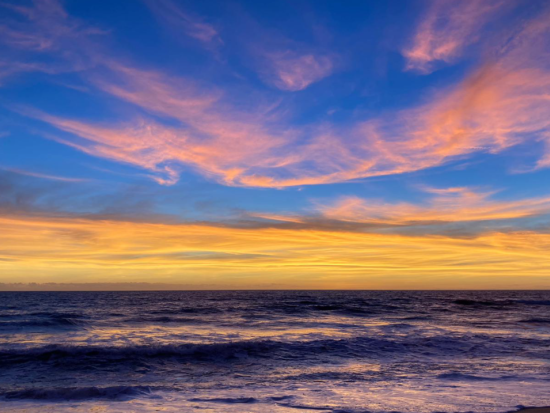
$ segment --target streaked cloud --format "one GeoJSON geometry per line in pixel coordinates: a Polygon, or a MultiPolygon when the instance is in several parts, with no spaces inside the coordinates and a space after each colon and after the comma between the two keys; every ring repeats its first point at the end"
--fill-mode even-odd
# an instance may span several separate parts
{"type": "MultiPolygon", "coordinates": [[[[272,224],[274,228],[346,232],[356,232],[372,234],[396,234],[416,237],[431,236],[439,236],[451,238],[475,238],[492,233],[505,233],[521,231],[548,233],[550,229],[550,196],[517,200],[504,200],[495,198],[495,191],[481,191],[475,188],[460,187],[439,189],[424,187],[425,199],[420,202],[388,202],[378,199],[368,199],[355,196],[344,196],[332,201],[317,201],[312,209],[300,214],[291,212],[284,214],[262,213],[251,213],[251,217],[264,221],[264,225],[272,224]]],[[[257,224],[260,228],[262,224],[260,220],[257,224]]]]}
{"type": "MultiPolygon", "coordinates": [[[[151,1],[133,16],[147,35],[157,40],[157,26],[151,26],[149,11],[176,36],[192,42],[166,42],[161,50],[129,39],[136,29],[117,25],[111,34],[70,15],[57,0],[2,3],[0,77],[3,86],[14,74],[20,74],[20,84],[9,85],[0,115],[9,124],[8,137],[0,140],[2,160],[11,167],[0,167],[0,277],[2,282],[68,282],[149,281],[200,288],[458,288],[491,288],[497,279],[501,286],[517,286],[520,273],[524,288],[549,288],[550,196],[541,190],[550,162],[550,14],[542,7],[536,17],[531,8],[519,18],[505,14],[517,3],[493,0],[433,1],[404,54],[408,68],[427,75],[442,65],[469,58],[466,72],[442,73],[413,80],[388,58],[386,79],[368,78],[373,72],[363,73],[396,36],[386,36],[383,42],[362,47],[352,24],[347,31],[327,33],[342,26],[339,22],[292,32],[304,19],[299,18],[279,30],[264,29],[255,39],[252,24],[230,33],[231,24],[245,21],[244,10],[198,15],[172,0],[151,1]],[[528,172],[512,179],[499,168],[501,193],[493,190],[494,181],[477,172],[503,153],[528,166],[498,165],[528,172]],[[389,202],[377,179],[364,184],[357,179],[426,171],[406,179],[383,180],[396,188],[389,202]],[[428,169],[459,161],[480,162],[475,170],[428,169]],[[439,187],[420,186],[418,181],[437,171],[439,187]],[[349,185],[313,188],[301,186],[345,183],[349,185]],[[216,53],[196,53],[196,43],[216,53]],[[330,49],[329,45],[350,45],[350,50],[330,49]],[[70,176],[74,173],[90,177],[90,182],[70,176]],[[512,155],[515,147],[529,155],[512,155]],[[298,187],[287,191],[267,190],[298,187]]],[[[278,23],[255,9],[249,20],[266,18],[273,28],[278,23]]],[[[404,21],[388,17],[390,30],[404,21]]],[[[363,33],[380,34],[369,26],[363,33]]],[[[74,7],[83,17],[87,8],[74,7]]]]}
{"type": "MultiPolygon", "coordinates": [[[[523,143],[547,142],[550,129],[550,71],[539,64],[543,59],[534,62],[519,55],[520,49],[512,49],[502,56],[499,62],[486,65],[473,73],[456,86],[433,96],[431,100],[420,106],[359,123],[347,129],[335,128],[328,125],[321,126],[308,142],[294,149],[292,161],[288,168],[292,173],[292,177],[282,178],[276,172],[270,175],[242,177],[243,184],[254,186],[288,186],[333,183],[368,177],[406,173],[439,166],[454,159],[476,153],[497,153],[523,143]]],[[[544,167],[548,158],[543,152],[537,166],[544,167]]],[[[530,52],[520,51],[530,56],[537,55],[536,48],[532,47],[530,52]]]]}
{"type": "Polygon", "coordinates": [[[417,205],[409,203],[400,203],[394,204],[372,200],[367,200],[357,197],[346,197],[337,201],[333,205],[321,207],[321,211],[324,217],[348,221],[386,223],[396,225],[422,225],[426,223],[449,222],[466,222],[496,220],[506,220],[546,214],[550,213],[550,197],[516,200],[518,201],[497,201],[491,198],[492,192],[481,192],[469,188],[460,187],[442,189],[424,188],[433,195],[426,204],[417,205]]]}
{"type": "Polygon", "coordinates": [[[317,82],[331,75],[334,69],[334,65],[333,58],[327,55],[311,53],[299,53],[288,50],[283,52],[274,52],[266,54],[265,59],[265,67],[260,72],[267,83],[279,89],[287,91],[299,91],[305,89],[312,84],[317,82]]]}
{"type": "Polygon", "coordinates": [[[146,0],[146,3],[159,19],[177,32],[185,33],[186,35],[195,39],[210,47],[221,45],[223,42],[218,31],[213,25],[206,22],[200,17],[182,9],[178,4],[171,0],[146,0]]]}
{"type": "Polygon", "coordinates": [[[407,61],[405,69],[418,71],[422,73],[432,73],[437,62],[450,63],[460,58],[468,46],[479,41],[481,35],[481,29],[503,9],[510,6],[513,2],[502,0],[463,0],[459,1],[447,0],[432,0],[428,11],[421,21],[413,37],[412,45],[402,52],[407,61]]]}
{"type": "Polygon", "coordinates": [[[23,21],[8,20],[9,24],[3,24],[0,28],[0,32],[4,37],[3,41],[16,48],[42,51],[59,48],[62,41],[69,35],[78,35],[79,30],[74,24],[66,24],[69,16],[59,2],[55,0],[42,0],[40,1],[34,1],[31,6],[25,6],[21,4],[2,3],[0,6],[4,11],[8,10],[18,15],[24,19],[23,21]]]}
{"type": "Polygon", "coordinates": [[[288,132],[283,131],[279,134],[270,132],[267,126],[252,115],[225,108],[215,93],[197,94],[193,88],[157,74],[117,65],[111,68],[119,76],[108,82],[104,80],[96,82],[102,89],[120,98],[154,113],[175,118],[184,124],[180,127],[169,127],[150,119],[136,119],[115,125],[102,125],[56,117],[34,111],[23,112],[49,123],[60,129],[85,139],[81,140],[55,139],[61,142],[95,156],[135,165],[149,170],[156,181],[163,184],[176,183],[184,166],[195,168],[198,172],[228,185],[238,185],[243,174],[256,167],[263,168],[282,162],[275,154],[277,149],[289,142],[288,132]]]}
{"type": "Polygon", "coordinates": [[[522,274],[522,287],[548,288],[550,235],[527,232],[485,234],[474,239],[454,239],[437,236],[409,237],[392,234],[366,234],[362,233],[268,229],[253,230],[192,225],[171,225],[61,218],[19,217],[1,217],[0,222],[0,265],[4,282],[43,282],[54,277],[59,283],[74,280],[100,282],[112,281],[113,274],[133,282],[154,281],[183,284],[190,288],[197,284],[222,288],[269,288],[273,286],[291,288],[457,288],[467,281],[470,288],[489,288],[497,279],[502,289],[515,284],[518,272],[522,274]]]}
{"type": "MultiPolygon", "coordinates": [[[[59,128],[89,139],[94,128],[94,141],[103,143],[103,148],[85,149],[88,153],[141,166],[155,173],[170,170],[172,184],[179,178],[178,165],[191,165],[200,173],[230,185],[260,187],[283,187],[334,183],[369,177],[411,172],[441,165],[458,157],[480,152],[497,153],[518,144],[546,140],[550,129],[550,101],[545,97],[550,91],[550,72],[534,67],[507,67],[508,54],[501,62],[482,67],[457,86],[434,96],[432,100],[424,105],[343,128],[327,125],[301,130],[291,126],[281,125],[262,113],[245,115],[224,104],[215,94],[202,94],[179,88],[177,81],[132,68],[117,69],[124,73],[125,82],[98,83],[103,90],[152,112],[177,119],[186,124],[185,128],[167,127],[149,120],[134,122],[131,128],[123,125],[98,127],[87,123],[51,117],[41,117],[59,128]],[[167,162],[177,162],[174,166],[160,166],[167,162]]],[[[544,167],[544,153],[537,166],[544,167]]]]}
{"type": "MultiPolygon", "coordinates": [[[[105,55],[100,60],[102,69],[85,74],[86,79],[102,91],[155,115],[178,120],[182,124],[169,126],[148,117],[136,117],[109,124],[47,116],[39,116],[63,130],[84,138],[90,142],[62,139],[58,140],[93,155],[135,165],[147,169],[158,183],[174,184],[186,166],[225,185],[260,187],[281,187],[335,183],[376,176],[406,173],[441,165],[453,159],[480,152],[497,153],[520,143],[546,141],[550,127],[550,71],[544,39],[550,34],[548,15],[543,15],[535,20],[525,22],[496,52],[494,59],[475,70],[457,85],[435,93],[423,104],[362,121],[357,120],[344,126],[321,122],[297,127],[275,112],[255,108],[254,101],[248,103],[249,110],[240,110],[233,99],[221,88],[162,72],[140,68],[105,55]]],[[[334,66],[329,56],[285,52],[271,55],[272,82],[289,90],[300,90],[329,74],[334,66]]],[[[451,20],[462,13],[462,6],[486,15],[502,3],[469,1],[454,4],[458,9],[449,15],[451,20]]],[[[548,165],[548,155],[542,153],[537,167],[548,165]]],[[[444,1],[440,7],[452,7],[444,1]]],[[[68,16],[56,11],[63,19],[68,16]]]]}
{"type": "Polygon", "coordinates": [[[25,2],[0,2],[0,9],[2,13],[0,20],[0,45],[7,46],[3,51],[3,56],[0,62],[0,85],[10,76],[21,73],[42,72],[49,74],[56,74],[81,71],[95,66],[95,39],[106,35],[107,31],[87,24],[69,15],[58,0],[34,0],[25,2]]]}
{"type": "Polygon", "coordinates": [[[90,180],[88,179],[68,177],[50,174],[41,173],[17,168],[12,168],[0,167],[0,170],[2,170],[22,175],[38,178],[56,181],[69,182],[86,182],[90,180]]]}
{"type": "Polygon", "coordinates": [[[34,0],[26,3],[12,3],[2,2],[0,6],[6,13],[5,18],[0,26],[0,32],[3,36],[2,42],[18,49],[42,52],[63,50],[66,54],[75,46],[90,36],[107,34],[106,31],[86,24],[68,14],[58,0],[34,0]],[[19,17],[19,19],[7,19],[9,12],[19,17]]]}

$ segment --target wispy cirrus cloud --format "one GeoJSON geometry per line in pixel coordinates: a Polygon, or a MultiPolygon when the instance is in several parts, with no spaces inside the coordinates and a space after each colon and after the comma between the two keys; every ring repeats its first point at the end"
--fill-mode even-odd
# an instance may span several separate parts
{"type": "Polygon", "coordinates": [[[444,188],[423,188],[432,195],[425,204],[400,203],[389,203],[372,200],[368,200],[353,196],[340,199],[331,205],[319,207],[323,217],[346,221],[384,223],[395,225],[416,225],[497,220],[506,220],[536,216],[550,213],[550,197],[546,197],[507,201],[492,199],[494,192],[485,192],[466,187],[444,188]]]}
{"type": "MultiPolygon", "coordinates": [[[[131,281],[154,280],[223,288],[266,288],[275,280],[283,288],[461,288],[466,278],[472,288],[491,288],[497,276],[501,286],[517,286],[518,274],[522,275],[523,288],[549,288],[550,197],[506,199],[487,189],[461,187],[424,189],[424,201],[391,202],[358,197],[339,197],[295,211],[295,202],[288,202],[290,213],[274,213],[282,204],[266,206],[268,212],[244,211],[232,205],[243,190],[222,190],[232,194],[215,213],[197,212],[169,199],[175,193],[185,193],[184,186],[171,189],[132,181],[131,187],[111,182],[99,188],[59,174],[42,174],[18,168],[0,179],[0,271],[3,280],[33,282],[48,280],[112,281],[114,274],[131,281]]],[[[146,55],[140,65],[110,48],[93,40],[100,32],[69,16],[58,1],[44,0],[31,6],[13,2],[6,10],[17,18],[4,21],[2,42],[23,57],[0,66],[0,76],[32,70],[53,73],[77,69],[86,86],[77,93],[92,93],[116,120],[97,119],[92,104],[85,103],[86,113],[68,106],[64,98],[55,96],[42,112],[28,108],[18,112],[51,125],[40,129],[48,137],[90,155],[138,167],[161,185],[175,184],[190,169],[218,183],[231,186],[276,188],[334,183],[375,176],[414,172],[479,152],[494,154],[524,143],[540,149],[537,167],[550,166],[550,72],[548,42],[550,23],[547,15],[523,22],[499,40],[496,32],[490,57],[458,83],[423,98],[419,104],[368,118],[356,112],[345,125],[328,119],[306,123],[277,109],[277,101],[264,106],[258,103],[276,94],[247,83],[246,76],[240,76],[238,89],[221,81],[209,84],[176,74],[180,65],[164,70],[150,69],[155,60],[146,55]]],[[[442,22],[436,18],[426,27],[431,36],[411,58],[411,69],[431,71],[437,61],[453,62],[475,41],[480,29],[500,9],[499,2],[489,0],[474,10],[473,2],[439,3],[453,11],[442,22]]],[[[265,69],[265,82],[284,91],[304,90],[334,73],[338,58],[328,50],[276,40],[267,47],[271,54],[254,70],[265,69]]],[[[209,48],[221,44],[218,28],[166,1],[155,2],[160,20],[209,48]]],[[[200,182],[200,191],[220,191],[200,182]]],[[[298,95],[276,93],[278,100],[298,95]]]]}
{"type": "Polygon", "coordinates": [[[26,6],[21,4],[5,3],[0,4],[1,8],[12,12],[24,18],[24,20],[20,21],[8,20],[8,23],[4,22],[0,28],[0,32],[3,36],[3,42],[20,49],[25,49],[39,51],[51,50],[59,48],[61,43],[66,39],[67,35],[78,35],[81,30],[78,26],[69,21],[69,16],[59,2],[55,0],[42,0],[32,2],[32,6],[26,6]]]}
{"type": "Polygon", "coordinates": [[[480,38],[483,27],[501,11],[513,3],[502,0],[464,0],[460,1],[446,0],[433,0],[428,11],[417,28],[412,44],[402,52],[407,61],[405,69],[418,71],[425,74],[432,72],[437,62],[450,63],[460,58],[468,46],[477,42],[480,38]]]}
{"type": "Polygon", "coordinates": [[[184,10],[172,0],[146,0],[146,3],[158,18],[162,22],[166,24],[175,31],[180,32],[199,41],[209,47],[215,47],[223,44],[219,31],[211,24],[206,22],[198,16],[184,10]]]}
{"type": "Polygon", "coordinates": [[[223,205],[224,214],[197,214],[191,210],[182,215],[172,215],[158,212],[158,206],[151,195],[161,190],[154,187],[148,190],[120,186],[111,193],[93,197],[93,201],[86,197],[91,186],[74,186],[73,183],[92,182],[89,180],[39,174],[22,170],[2,168],[7,173],[1,173],[0,216],[39,216],[52,218],[70,216],[75,219],[106,220],[135,223],[158,223],[168,225],[196,225],[239,230],[314,231],[321,233],[356,233],[421,237],[426,236],[438,236],[448,238],[475,238],[493,233],[506,233],[522,231],[545,234],[550,233],[550,195],[519,199],[497,197],[498,191],[473,187],[452,187],[446,188],[418,187],[423,193],[422,201],[396,201],[390,202],[375,198],[364,198],[356,196],[341,196],[334,199],[315,199],[299,211],[289,211],[285,213],[263,212],[256,210],[233,209],[228,205],[223,205]],[[68,186],[79,189],[68,192],[68,186]],[[74,207],[67,209],[68,204],[74,207]]]}
{"type": "Polygon", "coordinates": [[[424,187],[423,191],[429,195],[423,201],[415,203],[407,202],[388,202],[378,199],[369,199],[356,196],[344,196],[332,201],[316,201],[312,208],[302,213],[275,214],[271,213],[249,213],[252,218],[259,219],[257,226],[269,226],[299,230],[335,231],[340,232],[357,232],[369,234],[396,234],[415,237],[436,236],[451,238],[468,238],[472,239],[492,233],[506,233],[522,231],[548,234],[550,230],[550,196],[517,200],[496,199],[494,191],[482,191],[476,188],[460,187],[442,188],[444,189],[424,187]]]}
{"type": "MultiPolygon", "coordinates": [[[[293,162],[287,166],[292,175],[285,177],[275,171],[270,175],[243,176],[242,183],[253,186],[285,186],[332,183],[368,177],[412,172],[441,165],[448,161],[474,153],[497,153],[521,143],[548,142],[550,127],[550,102],[547,97],[550,92],[550,71],[545,64],[544,53],[538,53],[536,42],[549,32],[547,23],[543,30],[520,41],[518,36],[518,47],[505,52],[497,62],[489,63],[477,70],[456,86],[435,95],[427,103],[353,125],[347,129],[335,128],[330,125],[322,125],[306,143],[294,148],[293,162]],[[528,51],[524,50],[528,38],[532,42],[528,51]],[[532,56],[539,56],[535,62],[532,56]]],[[[547,163],[548,156],[543,151],[537,167],[544,167],[547,163]]]]}
{"type": "MultiPolygon", "coordinates": [[[[81,47],[83,42],[87,42],[90,36],[108,34],[105,30],[91,26],[68,14],[58,0],[35,0],[24,3],[18,2],[14,3],[8,2],[0,2],[0,8],[7,12],[1,21],[0,32],[3,36],[1,42],[17,49],[41,52],[62,51],[67,54],[81,47]],[[15,15],[18,19],[9,18],[10,14],[15,15]]],[[[70,56],[76,58],[76,53],[70,56]]]]}
{"type": "Polygon", "coordinates": [[[267,83],[279,89],[287,91],[299,91],[305,89],[312,84],[317,82],[331,75],[334,69],[334,60],[331,56],[315,53],[300,53],[288,50],[281,52],[273,52],[265,54],[264,65],[266,66],[261,69],[262,76],[267,83]]]}
{"type": "Polygon", "coordinates": [[[3,57],[0,61],[0,82],[4,78],[16,74],[28,72],[42,72],[50,74],[56,74],[83,70],[95,66],[95,54],[91,52],[95,47],[93,39],[100,35],[106,35],[107,31],[89,25],[69,15],[65,10],[60,2],[56,0],[35,0],[24,2],[0,2],[0,9],[3,15],[0,19],[0,45],[5,46],[3,57]],[[16,49],[19,53],[11,53],[16,49]]]}
{"type": "MultiPolygon", "coordinates": [[[[441,165],[455,158],[478,152],[495,153],[525,142],[548,142],[550,127],[550,65],[546,39],[550,32],[550,18],[545,14],[522,25],[511,39],[508,35],[492,58],[457,85],[434,95],[423,104],[363,121],[358,120],[343,126],[323,122],[304,126],[293,126],[283,117],[258,108],[246,111],[240,110],[222,89],[122,62],[106,54],[100,60],[102,69],[85,74],[86,79],[101,91],[140,108],[150,114],[179,121],[177,125],[160,122],[152,117],[142,115],[107,124],[40,114],[36,116],[76,137],[59,140],[92,155],[135,165],[148,170],[157,182],[165,184],[175,183],[186,166],[225,185],[261,187],[283,187],[334,183],[375,176],[405,173],[441,165]]],[[[287,87],[300,88],[308,83],[315,72],[302,69],[316,60],[306,59],[305,66],[298,53],[280,59],[293,68],[295,61],[300,70],[288,69],[287,87]]],[[[537,167],[549,165],[547,153],[542,153],[537,167]]]]}
{"type": "Polygon", "coordinates": [[[290,141],[286,133],[272,134],[264,124],[235,111],[222,111],[212,103],[217,101],[209,95],[202,98],[177,94],[175,83],[159,83],[155,75],[131,70],[123,71],[129,89],[118,83],[115,90],[105,83],[102,87],[119,97],[153,112],[182,121],[182,127],[167,126],[153,120],[143,118],[115,124],[99,124],[56,117],[35,111],[22,111],[28,115],[49,123],[59,129],[84,139],[54,138],[58,141],[92,155],[138,166],[152,172],[151,177],[161,184],[173,184],[177,182],[184,167],[190,167],[202,174],[228,185],[238,185],[243,174],[256,167],[262,168],[282,162],[281,158],[274,155],[278,148],[282,147],[290,141]],[[137,84],[132,82],[132,74],[137,75],[137,84]],[[173,94],[173,99],[165,94],[173,94]]]}
{"type": "Polygon", "coordinates": [[[87,182],[91,180],[83,178],[76,178],[56,175],[43,173],[27,170],[16,168],[0,167],[0,170],[2,170],[10,172],[21,175],[43,179],[56,181],[67,182],[75,182],[73,183],[82,182],[87,182]]]}
{"type": "MultiPolygon", "coordinates": [[[[153,112],[181,120],[187,127],[168,127],[151,120],[143,120],[128,128],[124,124],[98,127],[88,123],[50,117],[41,117],[59,128],[86,138],[104,144],[101,148],[85,149],[89,153],[139,165],[155,173],[168,168],[162,164],[172,163],[169,182],[177,182],[179,165],[191,165],[199,172],[230,185],[264,187],[282,187],[333,183],[368,177],[412,172],[440,165],[454,158],[477,152],[495,153],[527,141],[545,141],[550,129],[550,102],[545,97],[550,89],[550,74],[542,68],[530,67],[509,68],[504,58],[501,62],[483,67],[459,85],[434,97],[432,101],[421,106],[353,125],[345,129],[327,125],[301,130],[273,122],[261,113],[244,115],[225,105],[216,95],[195,95],[178,91],[175,83],[158,74],[152,75],[136,69],[122,69],[127,82],[100,84],[101,88],[118,97],[153,112]],[[138,148],[129,159],[128,150],[138,148]]],[[[544,167],[544,154],[538,166],[544,167]]]]}

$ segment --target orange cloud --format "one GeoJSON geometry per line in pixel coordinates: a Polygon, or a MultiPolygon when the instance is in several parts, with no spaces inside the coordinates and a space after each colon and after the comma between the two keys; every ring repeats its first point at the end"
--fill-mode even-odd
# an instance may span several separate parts
{"type": "Polygon", "coordinates": [[[477,42],[480,37],[481,29],[504,8],[512,3],[501,0],[464,0],[460,1],[446,0],[434,0],[431,5],[428,12],[424,17],[417,30],[412,45],[402,52],[407,60],[406,70],[416,70],[423,73],[429,73],[433,71],[435,62],[440,61],[449,63],[459,58],[467,46],[477,42]]]}
{"type": "Polygon", "coordinates": [[[495,220],[507,220],[540,215],[550,213],[550,197],[525,199],[517,201],[497,201],[490,198],[492,193],[480,192],[467,188],[451,188],[443,189],[425,188],[425,190],[434,194],[427,204],[421,205],[406,203],[391,204],[374,200],[367,200],[357,197],[344,197],[332,205],[319,207],[322,215],[327,218],[357,222],[371,222],[386,223],[394,225],[422,225],[426,223],[449,222],[465,222],[495,220]]]}
{"type": "Polygon", "coordinates": [[[364,288],[398,289],[403,288],[517,288],[549,288],[550,235],[522,232],[484,234],[474,239],[455,239],[438,236],[410,237],[392,234],[372,234],[331,231],[280,229],[244,229],[215,227],[204,225],[172,225],[83,219],[31,217],[0,217],[0,270],[2,282],[108,282],[114,279],[132,282],[155,281],[181,285],[186,288],[364,288]]]}
{"type": "Polygon", "coordinates": [[[403,112],[398,126],[373,123],[365,125],[380,133],[375,144],[384,152],[390,154],[393,161],[403,165],[404,169],[410,169],[409,163],[415,169],[438,165],[450,157],[481,151],[496,152],[517,144],[542,137],[539,132],[550,129],[550,102],[545,96],[550,90],[550,73],[536,68],[510,70],[497,64],[484,67],[452,91],[429,104],[420,108],[403,112]]]}

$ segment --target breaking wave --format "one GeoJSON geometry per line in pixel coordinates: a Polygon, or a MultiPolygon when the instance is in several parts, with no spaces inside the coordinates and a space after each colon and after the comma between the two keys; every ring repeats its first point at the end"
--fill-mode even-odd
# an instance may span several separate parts
{"type": "Polygon", "coordinates": [[[542,349],[541,356],[548,356],[550,352],[550,339],[526,339],[520,340],[506,339],[494,340],[485,335],[473,335],[468,337],[455,338],[442,336],[428,337],[415,337],[405,336],[401,338],[387,339],[364,336],[341,339],[324,339],[301,341],[248,340],[206,344],[196,344],[192,343],[118,346],[50,345],[26,349],[13,349],[0,352],[0,363],[5,365],[31,362],[48,363],[61,365],[65,363],[72,365],[108,362],[108,363],[138,360],[152,360],[162,358],[179,358],[187,360],[214,360],[219,361],[243,358],[276,359],[315,358],[321,355],[343,358],[370,358],[400,356],[443,357],[453,357],[463,355],[472,356],[518,354],[531,351],[535,348],[542,349]]]}
{"type": "Polygon", "coordinates": [[[109,387],[81,387],[59,388],[38,388],[18,390],[0,393],[0,399],[9,400],[35,400],[56,402],[61,401],[81,401],[93,399],[122,400],[126,400],[151,394],[152,388],[145,386],[113,386],[109,387]]]}

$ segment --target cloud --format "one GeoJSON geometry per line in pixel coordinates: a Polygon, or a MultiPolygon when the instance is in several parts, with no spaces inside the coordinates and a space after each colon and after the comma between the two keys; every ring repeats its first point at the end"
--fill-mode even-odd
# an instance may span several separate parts
{"type": "Polygon", "coordinates": [[[85,40],[90,36],[107,34],[107,32],[98,28],[90,26],[69,15],[58,0],[34,0],[24,5],[20,3],[13,4],[4,2],[0,4],[1,8],[17,15],[20,19],[5,19],[0,26],[0,32],[3,36],[3,42],[17,49],[36,51],[41,52],[62,50],[66,53],[75,48],[77,42],[85,40]]]}
{"type": "Polygon", "coordinates": [[[289,142],[288,132],[270,132],[267,122],[258,121],[254,114],[246,114],[224,106],[216,92],[206,92],[178,79],[172,79],[154,72],[140,70],[117,64],[111,64],[112,78],[93,79],[98,87],[111,94],[138,106],[152,113],[179,120],[183,125],[170,127],[149,118],[134,119],[123,124],[103,125],[57,117],[30,110],[23,110],[26,115],[36,117],[60,129],[85,139],[83,140],[55,138],[56,140],[92,155],[139,166],[153,173],[152,178],[163,185],[176,183],[184,166],[194,168],[202,174],[229,185],[237,185],[242,174],[255,167],[263,167],[282,161],[275,154],[278,149],[289,142]]]}
{"type": "MultiPolygon", "coordinates": [[[[442,165],[454,159],[481,152],[496,153],[526,142],[550,145],[550,67],[547,37],[550,33],[549,14],[542,14],[538,18],[526,21],[516,28],[513,36],[506,35],[488,60],[456,85],[440,91],[418,106],[343,125],[319,122],[309,125],[292,125],[285,114],[273,109],[276,103],[267,108],[253,95],[246,95],[246,110],[235,104],[237,97],[223,90],[188,79],[138,67],[105,54],[99,60],[102,68],[82,74],[89,83],[107,94],[132,105],[138,114],[118,122],[102,123],[71,119],[28,111],[28,115],[37,117],[74,136],[56,138],[61,142],[92,155],[144,168],[160,184],[174,184],[187,168],[225,185],[275,188],[335,183],[377,176],[407,173],[442,165]]],[[[275,55],[272,80],[297,90],[310,84],[333,65],[322,61],[320,55],[292,53],[275,55]]],[[[542,152],[536,167],[549,166],[548,154],[542,152]]],[[[491,9],[501,3],[487,2],[479,10],[491,9]]],[[[465,2],[467,10],[475,3],[465,2]]]]}
{"type": "Polygon", "coordinates": [[[0,291],[148,291],[171,290],[182,290],[186,289],[186,285],[182,284],[154,283],[149,282],[135,283],[129,282],[79,283],[69,283],[71,282],[61,283],[48,282],[40,283],[25,283],[16,282],[12,283],[0,283],[0,291]]]}
{"type": "Polygon", "coordinates": [[[16,48],[40,51],[49,50],[59,48],[60,44],[69,35],[78,35],[79,30],[75,25],[68,23],[69,17],[59,2],[55,0],[42,0],[32,2],[33,6],[26,6],[7,3],[1,3],[1,7],[17,14],[25,19],[24,21],[16,20],[9,20],[9,24],[3,24],[0,29],[0,33],[4,35],[4,42],[16,48]]]}
{"type": "Polygon", "coordinates": [[[132,282],[143,282],[153,278],[160,283],[184,284],[191,288],[198,283],[217,288],[268,288],[272,282],[286,288],[489,288],[497,278],[501,288],[512,285],[521,273],[523,287],[548,288],[550,238],[548,234],[525,231],[483,234],[473,239],[450,238],[438,236],[411,237],[395,234],[369,234],[353,232],[283,229],[244,229],[192,224],[176,224],[172,225],[75,218],[11,217],[2,216],[0,220],[0,268],[1,282],[90,282],[99,283],[112,281],[114,277],[132,282]]]}
{"type": "Polygon", "coordinates": [[[0,166],[0,170],[2,170],[22,175],[33,177],[50,180],[66,182],[86,182],[91,181],[88,179],[67,177],[49,174],[40,173],[27,170],[24,170],[16,168],[8,168],[0,166]]]}
{"type": "Polygon", "coordinates": [[[96,65],[95,56],[92,50],[96,48],[93,40],[99,35],[105,35],[107,31],[88,25],[73,17],[69,16],[58,0],[34,0],[34,1],[11,3],[1,2],[0,7],[5,17],[0,20],[0,45],[8,46],[3,51],[4,57],[0,64],[0,82],[4,78],[16,74],[28,72],[44,72],[50,74],[56,74],[83,70],[96,65]]]}
{"type": "Polygon", "coordinates": [[[188,36],[193,38],[210,47],[218,46],[224,44],[217,29],[212,25],[206,22],[199,17],[181,9],[176,3],[171,0],[147,0],[146,3],[162,23],[163,22],[175,30],[184,33],[188,36]]]}
{"type": "MultiPolygon", "coordinates": [[[[292,162],[285,165],[287,176],[275,170],[269,174],[242,176],[241,181],[244,185],[282,187],[286,186],[334,183],[369,177],[406,173],[442,165],[449,161],[475,153],[496,153],[523,143],[548,142],[550,126],[550,72],[545,64],[547,54],[539,53],[536,43],[549,31],[547,24],[544,30],[519,42],[518,46],[504,52],[496,62],[489,63],[475,71],[456,86],[440,92],[425,104],[355,124],[346,129],[325,124],[312,131],[309,140],[293,148],[292,162]],[[529,46],[523,45],[528,39],[533,43],[529,46]],[[538,56],[536,61],[532,60],[533,56],[538,56]]],[[[543,153],[537,167],[547,166],[548,155],[543,153]]]]}
{"type": "Polygon", "coordinates": [[[498,220],[507,220],[541,215],[550,213],[550,197],[546,197],[511,201],[497,201],[491,199],[492,192],[481,192],[468,188],[461,187],[441,189],[424,188],[433,195],[427,204],[419,205],[404,203],[394,204],[363,199],[358,197],[344,197],[332,205],[321,207],[323,217],[347,221],[361,222],[384,223],[395,225],[421,225],[432,223],[468,222],[498,220]]]}
{"type": "Polygon", "coordinates": [[[505,233],[523,231],[550,233],[550,197],[546,196],[516,200],[499,199],[494,196],[498,192],[465,187],[443,188],[421,187],[424,200],[416,203],[404,202],[386,202],[376,199],[367,199],[354,196],[339,197],[334,200],[316,200],[300,212],[280,213],[238,210],[224,204],[223,213],[209,214],[202,203],[191,208],[199,208],[200,212],[184,207],[181,214],[173,215],[158,212],[162,202],[157,203],[156,199],[166,199],[166,190],[136,186],[116,185],[109,188],[86,185],[72,186],[74,180],[53,176],[39,176],[15,171],[0,172],[0,215],[7,217],[41,216],[46,219],[68,217],[73,219],[100,220],[135,223],[159,223],[167,225],[194,225],[243,230],[277,230],[375,234],[417,236],[436,235],[451,238],[473,238],[490,233],[500,232],[505,233]]]}
{"type": "Polygon", "coordinates": [[[332,58],[327,55],[322,55],[311,53],[305,53],[303,54],[289,51],[283,52],[274,52],[266,55],[266,66],[263,70],[262,74],[267,83],[286,91],[298,91],[306,89],[310,85],[319,81],[331,75],[334,69],[334,63],[332,58]]]}
{"type": "Polygon", "coordinates": [[[447,0],[434,0],[417,28],[412,45],[402,52],[407,61],[405,70],[414,70],[425,74],[433,71],[437,62],[450,63],[459,59],[468,46],[479,41],[483,27],[501,11],[513,3],[502,0],[463,0],[459,1],[447,0]]]}
{"type": "Polygon", "coordinates": [[[494,200],[494,192],[485,192],[470,188],[459,187],[441,189],[423,188],[429,195],[425,201],[415,204],[407,202],[390,203],[375,199],[366,199],[355,196],[341,197],[328,203],[316,202],[313,209],[301,214],[297,213],[278,214],[268,213],[250,213],[250,217],[256,219],[254,228],[268,227],[285,229],[348,232],[355,232],[369,234],[390,234],[415,237],[436,236],[451,238],[475,238],[493,233],[506,233],[524,231],[546,233],[550,233],[550,197],[530,198],[519,200],[494,200]]]}
{"type": "MultiPolygon", "coordinates": [[[[426,201],[418,204],[392,203],[356,198],[342,198],[328,204],[316,204],[301,215],[272,215],[251,213],[215,222],[187,222],[154,214],[148,207],[140,209],[140,199],[156,198],[143,194],[136,199],[136,189],[121,193],[119,187],[105,195],[99,206],[90,205],[97,196],[85,197],[79,201],[84,212],[66,212],[67,203],[75,208],[75,193],[63,190],[64,182],[50,182],[39,187],[29,185],[28,177],[12,174],[12,179],[0,178],[0,282],[104,283],[113,281],[146,282],[154,278],[156,282],[195,288],[272,288],[273,283],[282,288],[489,288],[496,278],[502,288],[512,287],[520,273],[524,288],[548,288],[550,233],[550,198],[535,198],[516,201],[496,200],[492,193],[469,188],[423,188],[429,195],[426,201]]],[[[90,188],[82,188],[82,193],[88,193],[90,188]]]]}
{"type": "MultiPolygon", "coordinates": [[[[98,125],[50,116],[40,117],[58,128],[102,145],[84,145],[66,140],[62,141],[91,154],[140,166],[151,171],[159,182],[176,183],[183,165],[189,165],[200,173],[228,185],[262,187],[283,187],[334,183],[369,177],[412,172],[441,165],[455,158],[478,152],[495,153],[522,143],[548,140],[550,128],[550,73],[543,68],[524,66],[508,67],[508,61],[515,57],[513,53],[504,55],[499,62],[486,65],[455,87],[440,93],[424,105],[342,128],[326,124],[300,129],[286,125],[261,113],[242,113],[229,106],[215,93],[202,94],[162,75],[133,68],[116,67],[125,80],[96,82],[100,87],[111,94],[154,113],[177,119],[183,123],[183,127],[169,127],[148,119],[116,125],[98,125]]],[[[538,167],[545,166],[544,153],[538,167]]]]}

